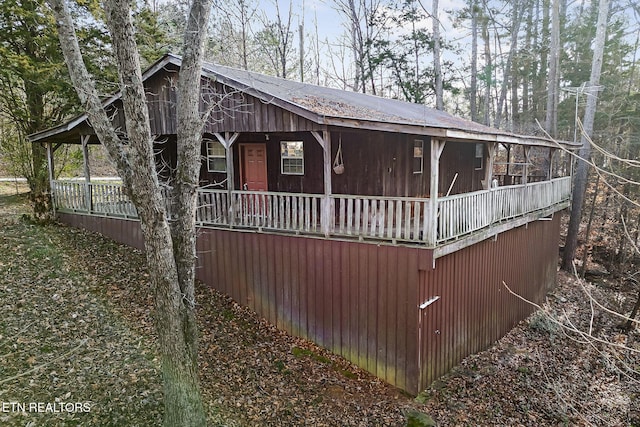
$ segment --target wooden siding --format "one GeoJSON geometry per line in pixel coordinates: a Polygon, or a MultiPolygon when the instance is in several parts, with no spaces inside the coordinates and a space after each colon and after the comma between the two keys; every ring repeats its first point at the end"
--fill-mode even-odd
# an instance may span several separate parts
{"type": "MultiPolygon", "coordinates": [[[[332,193],[337,194],[355,194],[369,196],[408,197],[429,197],[429,159],[430,139],[422,137],[389,133],[331,131],[332,149],[331,160],[335,159],[341,140],[345,173],[339,175],[332,173],[332,193]],[[424,139],[423,173],[413,173],[413,139],[424,139]]],[[[271,132],[266,133],[241,133],[233,146],[235,171],[240,171],[240,160],[239,145],[245,143],[267,143],[268,187],[270,191],[320,194],[324,192],[323,183],[323,153],[321,147],[309,132],[271,132]],[[304,175],[286,175],[281,173],[280,141],[304,141],[304,175]]],[[[450,194],[458,194],[482,189],[480,180],[484,178],[484,170],[475,171],[474,166],[475,144],[447,142],[440,161],[439,194],[445,195],[454,181],[450,194]]],[[[201,179],[204,184],[221,182],[226,178],[226,174],[206,172],[206,161],[203,161],[201,179]]],[[[234,189],[242,189],[240,174],[236,172],[234,189]]],[[[206,148],[203,143],[202,155],[206,157],[206,148]]],[[[205,138],[214,138],[211,134],[205,138]]]]}
{"type": "Polygon", "coordinates": [[[554,285],[557,268],[560,216],[559,212],[550,220],[536,221],[504,233],[436,260],[435,270],[427,271],[420,277],[419,298],[421,304],[439,295],[438,300],[423,309],[420,316],[420,354],[421,364],[419,389],[423,389],[462,360],[466,356],[483,350],[500,338],[533,311],[533,307],[512,296],[502,284],[503,280],[515,292],[532,301],[539,303],[543,301],[546,291],[554,285]]]}

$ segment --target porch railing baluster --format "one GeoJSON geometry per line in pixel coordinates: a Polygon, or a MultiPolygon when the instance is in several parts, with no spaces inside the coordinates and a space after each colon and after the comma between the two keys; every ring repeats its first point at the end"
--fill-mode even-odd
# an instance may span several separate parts
{"type": "MultiPolygon", "coordinates": [[[[537,212],[548,213],[568,206],[571,193],[570,176],[547,181],[495,188],[443,197],[438,199],[436,227],[437,243],[440,244],[509,220],[537,212]]],[[[235,191],[200,189],[198,195],[197,224],[204,225],[253,228],[301,233],[322,233],[320,214],[325,195],[319,194],[299,194],[275,192],[235,191]]],[[[423,198],[345,195],[333,194],[329,200],[333,210],[328,224],[331,235],[356,236],[363,238],[426,243],[428,229],[434,222],[429,213],[429,199],[423,198]]],[[[52,199],[57,211],[134,218],[138,217],[135,208],[125,195],[121,184],[111,183],[89,183],[57,180],[52,182],[52,199]],[[87,196],[89,192],[91,196],[90,204],[87,196]]]]}

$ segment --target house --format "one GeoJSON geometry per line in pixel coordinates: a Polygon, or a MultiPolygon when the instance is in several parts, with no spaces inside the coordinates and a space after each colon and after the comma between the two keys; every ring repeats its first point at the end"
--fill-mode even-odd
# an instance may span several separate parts
{"type": "MultiPolygon", "coordinates": [[[[523,297],[538,304],[555,281],[561,211],[568,206],[572,186],[560,145],[545,138],[518,136],[414,104],[290,81],[206,63],[202,71],[202,111],[210,114],[203,135],[198,213],[198,278],[235,299],[287,332],[312,340],[398,387],[415,394],[466,356],[486,348],[534,310],[507,291],[503,282],[523,297]]],[[[60,221],[99,232],[132,246],[143,247],[136,211],[117,185],[90,182],[89,166],[85,160],[85,181],[52,181],[52,195],[60,221]]],[[[156,136],[157,166],[168,187],[176,150],[175,85],[182,59],[167,54],[144,73],[152,130],[156,136]]],[[[56,147],[66,144],[98,144],[85,114],[67,123],[30,136],[31,143],[46,144],[51,162],[56,147]]],[[[125,127],[118,93],[104,102],[118,127],[125,127]]]]}

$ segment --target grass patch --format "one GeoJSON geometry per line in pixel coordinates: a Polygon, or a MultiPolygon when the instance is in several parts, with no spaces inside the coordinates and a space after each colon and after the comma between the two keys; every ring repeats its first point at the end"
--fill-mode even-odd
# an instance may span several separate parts
{"type": "Polygon", "coordinates": [[[293,347],[291,352],[294,356],[299,358],[304,357],[308,357],[318,362],[325,364],[331,365],[332,361],[328,358],[324,356],[320,355],[316,353],[311,350],[298,347],[293,347]]]}

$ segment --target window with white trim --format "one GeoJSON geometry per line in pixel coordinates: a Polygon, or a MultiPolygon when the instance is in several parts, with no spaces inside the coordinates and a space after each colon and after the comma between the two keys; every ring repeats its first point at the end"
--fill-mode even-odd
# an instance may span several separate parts
{"type": "Polygon", "coordinates": [[[413,141],[413,174],[421,174],[423,171],[423,167],[424,141],[417,139],[413,141]]]}
{"type": "Polygon", "coordinates": [[[484,149],[484,145],[476,142],[475,147],[475,151],[474,166],[475,170],[481,170],[483,169],[484,149]]]}
{"type": "Polygon", "coordinates": [[[302,141],[281,141],[281,173],[291,175],[304,175],[304,149],[302,141]]]}
{"type": "Polygon", "coordinates": [[[207,141],[207,170],[210,172],[221,172],[226,173],[227,169],[226,162],[226,150],[224,146],[218,141],[207,141]]]}

